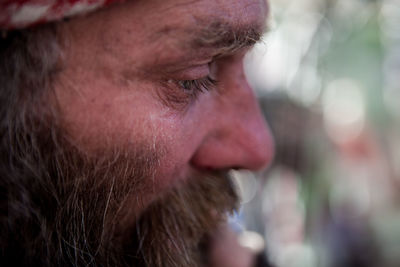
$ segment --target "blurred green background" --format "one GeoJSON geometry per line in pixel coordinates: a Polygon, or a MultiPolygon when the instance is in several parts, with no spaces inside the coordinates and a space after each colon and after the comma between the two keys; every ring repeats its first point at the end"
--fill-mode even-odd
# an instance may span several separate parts
{"type": "Polygon", "coordinates": [[[243,193],[243,210],[238,216],[245,233],[256,232],[266,240],[260,244],[260,240],[250,234],[242,235],[243,243],[257,247],[266,258],[261,265],[268,266],[308,267],[319,266],[367,266],[400,267],[400,0],[271,0],[270,31],[246,58],[246,71],[251,84],[255,88],[276,141],[276,153],[275,160],[267,171],[256,175],[236,174],[242,177],[239,182],[243,193]]]}

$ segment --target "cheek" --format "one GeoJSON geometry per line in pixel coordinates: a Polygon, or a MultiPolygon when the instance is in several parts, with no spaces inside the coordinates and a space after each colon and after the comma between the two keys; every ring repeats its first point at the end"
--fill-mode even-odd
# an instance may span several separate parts
{"type": "Polygon", "coordinates": [[[164,187],[176,180],[183,179],[188,171],[188,163],[200,138],[198,129],[197,116],[195,112],[189,112],[185,115],[180,114],[163,105],[160,101],[147,90],[123,91],[119,88],[110,87],[104,88],[94,82],[92,87],[83,88],[80,92],[60,90],[58,97],[62,116],[62,123],[68,138],[81,152],[96,156],[101,155],[102,151],[107,151],[117,149],[127,149],[134,152],[140,144],[144,149],[151,150],[160,156],[158,168],[154,170],[159,186],[164,187]],[[90,88],[97,88],[93,93],[90,88]]]}

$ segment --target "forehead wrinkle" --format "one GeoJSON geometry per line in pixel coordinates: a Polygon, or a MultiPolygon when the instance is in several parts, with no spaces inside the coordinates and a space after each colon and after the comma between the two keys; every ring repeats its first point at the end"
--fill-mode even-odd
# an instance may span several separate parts
{"type": "Polygon", "coordinates": [[[236,51],[242,48],[250,47],[260,40],[266,26],[253,22],[246,24],[234,24],[231,22],[224,21],[219,18],[215,18],[208,22],[200,21],[199,19],[195,19],[196,23],[194,27],[186,26],[180,26],[176,27],[168,25],[163,27],[152,36],[152,40],[156,42],[164,37],[172,39],[179,42],[179,46],[184,49],[213,49],[217,50],[222,54],[236,51]]]}
{"type": "MultiPolygon", "coordinates": [[[[242,11],[237,11],[239,7],[229,8],[216,8],[211,12],[208,8],[206,13],[199,12],[195,13],[183,8],[184,12],[176,16],[172,16],[172,20],[167,23],[161,23],[153,32],[147,32],[146,38],[153,48],[160,52],[160,63],[166,63],[182,61],[192,64],[200,63],[205,59],[232,54],[243,48],[248,48],[252,46],[261,39],[262,34],[268,29],[266,26],[268,14],[268,7],[265,0],[255,0],[240,6],[240,9],[245,9],[249,12],[242,11]]],[[[175,5],[185,5],[188,3],[181,0],[176,2],[175,5]]],[[[204,2],[201,0],[186,0],[192,2],[204,2]]]]}

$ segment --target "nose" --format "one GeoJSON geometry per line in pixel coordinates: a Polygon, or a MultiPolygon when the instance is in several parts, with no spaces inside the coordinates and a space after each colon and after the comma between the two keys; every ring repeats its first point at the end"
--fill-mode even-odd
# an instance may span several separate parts
{"type": "Polygon", "coordinates": [[[273,143],[271,134],[266,122],[262,115],[257,101],[242,72],[236,81],[230,81],[220,85],[226,89],[222,89],[219,95],[219,100],[217,105],[213,122],[213,127],[198,148],[192,159],[192,164],[198,168],[215,170],[222,169],[243,169],[258,170],[267,166],[270,162],[273,156],[273,143]]]}

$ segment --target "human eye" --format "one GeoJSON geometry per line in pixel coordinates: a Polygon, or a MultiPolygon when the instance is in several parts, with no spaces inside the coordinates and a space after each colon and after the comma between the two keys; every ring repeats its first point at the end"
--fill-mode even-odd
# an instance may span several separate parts
{"type": "Polygon", "coordinates": [[[167,91],[162,94],[163,96],[164,103],[180,108],[185,107],[189,104],[195,102],[201,94],[212,90],[216,87],[218,82],[213,78],[209,75],[196,79],[169,79],[166,85],[167,91]]]}
{"type": "Polygon", "coordinates": [[[217,81],[208,75],[208,76],[193,80],[180,80],[176,81],[177,84],[185,93],[190,94],[196,96],[200,93],[211,90],[217,85],[217,81]]]}

